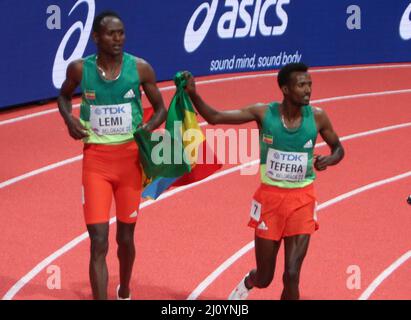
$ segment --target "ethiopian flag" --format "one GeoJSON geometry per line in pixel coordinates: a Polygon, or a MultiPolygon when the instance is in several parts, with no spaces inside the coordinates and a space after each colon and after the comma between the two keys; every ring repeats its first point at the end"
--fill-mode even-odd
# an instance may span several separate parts
{"type": "Polygon", "coordinates": [[[142,129],[138,129],[134,135],[135,139],[139,146],[140,161],[142,165],[144,173],[147,178],[148,183],[145,187],[142,194],[143,198],[157,199],[163,192],[173,186],[180,186],[188,184],[204,179],[221,168],[223,164],[218,164],[217,158],[214,153],[211,163],[198,162],[200,154],[204,160],[206,155],[212,152],[207,145],[204,134],[198,124],[195,111],[187,94],[184,89],[186,85],[186,78],[182,72],[178,72],[175,76],[176,92],[170,104],[169,108],[164,133],[157,132],[149,133],[142,129]]]}

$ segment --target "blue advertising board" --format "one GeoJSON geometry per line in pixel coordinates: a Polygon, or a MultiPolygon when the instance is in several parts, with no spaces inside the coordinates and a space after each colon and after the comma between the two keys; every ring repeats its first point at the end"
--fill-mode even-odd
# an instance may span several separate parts
{"type": "Polygon", "coordinates": [[[0,25],[3,34],[0,55],[1,59],[0,86],[0,108],[57,96],[69,62],[95,52],[95,47],[90,37],[93,19],[99,12],[109,9],[116,11],[123,19],[126,29],[126,51],[145,59],[154,67],[158,80],[169,80],[179,70],[189,70],[195,75],[200,75],[276,69],[289,62],[302,61],[311,66],[362,64],[411,61],[411,0],[205,0],[144,1],[76,0],[1,0],[0,8],[3,15],[0,25]]]}

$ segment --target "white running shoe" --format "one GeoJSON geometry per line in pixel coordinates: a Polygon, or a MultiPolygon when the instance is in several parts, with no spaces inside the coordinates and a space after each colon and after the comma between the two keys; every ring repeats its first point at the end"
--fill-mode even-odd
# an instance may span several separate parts
{"type": "Polygon", "coordinates": [[[248,289],[245,285],[245,278],[250,274],[246,274],[246,275],[237,286],[231,293],[228,298],[228,300],[246,300],[249,294],[249,291],[252,289],[248,289]]]}
{"type": "Polygon", "coordinates": [[[118,285],[116,290],[116,294],[117,300],[131,300],[131,292],[128,298],[121,298],[119,295],[119,293],[120,285],[118,285]]]}

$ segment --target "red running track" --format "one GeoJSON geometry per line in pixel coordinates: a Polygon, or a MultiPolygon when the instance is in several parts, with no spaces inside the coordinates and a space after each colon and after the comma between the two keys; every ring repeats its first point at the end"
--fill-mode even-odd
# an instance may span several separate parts
{"type": "MultiPolygon", "coordinates": [[[[368,288],[367,299],[409,299],[409,267],[411,262],[406,256],[393,272],[383,274],[384,280],[377,283],[376,279],[399,258],[411,250],[409,230],[411,226],[410,208],[404,200],[411,191],[410,157],[411,111],[407,102],[411,97],[411,64],[357,67],[323,68],[312,70],[314,83],[313,104],[325,108],[340,137],[355,135],[344,142],[347,155],[341,164],[319,174],[316,184],[320,204],[371,183],[404,174],[401,179],[369,189],[319,210],[320,230],[313,236],[301,277],[302,299],[359,299],[368,288]],[[361,269],[361,288],[347,289],[347,268],[353,265],[361,269]],[[364,137],[354,134],[368,132],[364,137]],[[389,127],[388,131],[377,130],[389,127]]],[[[0,238],[0,293],[3,298],[24,299],[91,299],[88,277],[88,242],[82,215],[80,187],[81,163],[78,158],[81,153],[81,143],[71,141],[57,111],[19,121],[12,119],[54,109],[56,105],[44,106],[0,113],[1,159],[3,165],[0,171],[0,224],[4,226],[0,238]],[[57,265],[61,269],[62,290],[47,289],[48,265],[57,265]],[[72,158],[71,163],[47,171],[48,166],[72,158]],[[81,234],[85,238],[68,250],[65,246],[81,234]],[[44,172],[22,179],[21,175],[46,167],[44,172]]],[[[252,245],[253,231],[246,227],[252,195],[259,183],[257,175],[242,175],[235,171],[180,192],[144,207],[141,212],[136,230],[137,257],[132,282],[133,299],[226,299],[232,289],[249,269],[255,265],[253,250],[248,250],[220,273],[215,272],[226,260],[248,244],[252,245]],[[216,277],[207,282],[202,282],[213,272],[216,277]]],[[[209,81],[199,85],[200,92],[213,105],[221,109],[232,109],[259,101],[265,102],[281,98],[274,77],[266,73],[256,73],[245,79],[243,74],[201,79],[209,81]]],[[[249,299],[278,299],[281,292],[281,276],[283,268],[283,255],[281,251],[274,281],[268,290],[252,290],[249,299]]],[[[118,279],[114,222],[110,229],[110,249],[108,260],[110,275],[110,298],[114,298],[114,292],[118,279]]],[[[166,89],[163,93],[168,104],[174,91],[166,89]]],[[[316,152],[325,153],[328,148],[319,146],[316,152]]],[[[225,165],[221,172],[225,172],[236,165],[225,165]]],[[[252,124],[237,128],[255,128],[252,124]]]]}

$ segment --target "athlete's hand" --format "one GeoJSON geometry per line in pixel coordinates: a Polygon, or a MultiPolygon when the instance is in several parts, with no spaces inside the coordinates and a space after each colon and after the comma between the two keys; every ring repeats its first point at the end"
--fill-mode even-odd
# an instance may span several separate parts
{"type": "Polygon", "coordinates": [[[314,165],[315,169],[319,171],[322,171],[327,169],[328,165],[329,165],[333,162],[330,160],[332,160],[330,156],[316,155],[314,155],[314,161],[315,159],[314,165]]]}
{"type": "Polygon", "coordinates": [[[187,80],[187,84],[185,88],[185,89],[189,96],[197,94],[196,93],[196,89],[195,80],[193,76],[192,76],[190,72],[186,71],[184,71],[184,74],[187,80]]]}
{"type": "Polygon", "coordinates": [[[70,135],[73,139],[78,140],[83,138],[88,137],[87,129],[82,125],[79,119],[73,116],[70,116],[70,117],[66,122],[67,127],[70,135]]]}

